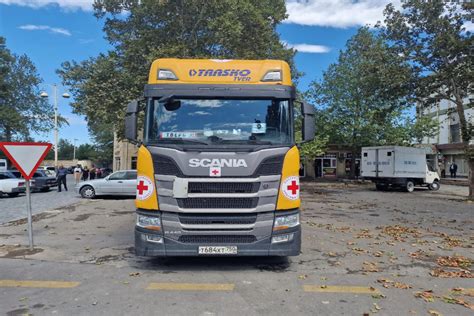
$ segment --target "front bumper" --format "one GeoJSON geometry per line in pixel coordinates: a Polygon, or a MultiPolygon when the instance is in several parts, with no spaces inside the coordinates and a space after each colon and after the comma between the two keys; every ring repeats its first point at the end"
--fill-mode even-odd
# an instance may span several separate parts
{"type": "MultiPolygon", "coordinates": [[[[231,242],[221,243],[213,243],[205,242],[199,243],[181,242],[177,240],[176,236],[170,237],[164,236],[162,232],[154,231],[135,226],[135,253],[139,256],[214,256],[201,254],[197,253],[200,246],[237,246],[237,254],[232,256],[296,256],[300,254],[301,246],[301,225],[298,226],[280,231],[272,232],[266,236],[259,237],[255,242],[245,243],[235,243],[231,242]],[[293,236],[290,241],[276,243],[272,243],[272,237],[289,234],[293,236]],[[162,242],[156,242],[161,236],[162,242]],[[149,240],[154,238],[154,242],[149,240]]],[[[222,235],[222,231],[206,232],[207,234],[222,235]]],[[[166,226],[161,229],[166,230],[166,226]]]]}
{"type": "Polygon", "coordinates": [[[10,193],[25,193],[26,191],[26,187],[14,187],[16,188],[12,188],[12,192],[10,193]]]}

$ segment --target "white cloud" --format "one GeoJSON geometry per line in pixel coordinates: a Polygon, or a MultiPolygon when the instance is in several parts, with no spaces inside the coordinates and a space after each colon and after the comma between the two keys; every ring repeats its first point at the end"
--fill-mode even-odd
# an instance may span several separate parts
{"type": "Polygon", "coordinates": [[[468,21],[464,23],[464,26],[465,30],[471,32],[471,33],[474,32],[474,23],[470,21],[468,21]]]}
{"type": "Polygon", "coordinates": [[[91,11],[94,0],[0,0],[1,4],[26,6],[34,8],[38,8],[49,5],[56,5],[64,9],[71,10],[75,10],[80,9],[86,11],[91,11]]]}
{"type": "Polygon", "coordinates": [[[358,1],[350,0],[286,0],[287,12],[289,16],[285,23],[289,23],[316,26],[322,26],[342,28],[362,26],[368,24],[374,25],[378,21],[383,21],[383,10],[388,3],[393,3],[397,8],[400,7],[400,0],[362,0],[358,1]]]}
{"type": "Polygon", "coordinates": [[[285,41],[281,41],[285,46],[290,47],[302,53],[327,53],[331,50],[329,47],[322,45],[316,45],[304,43],[296,44],[292,44],[285,41]]]}
{"type": "Polygon", "coordinates": [[[72,35],[70,31],[66,29],[62,28],[53,27],[45,25],[37,25],[27,24],[29,25],[24,25],[17,27],[20,29],[30,31],[34,31],[38,30],[43,31],[48,31],[52,33],[59,34],[67,36],[71,36],[72,35]]]}
{"type": "Polygon", "coordinates": [[[202,111],[194,111],[196,112],[191,112],[187,114],[191,116],[200,115],[211,115],[211,113],[210,112],[202,111]]]}

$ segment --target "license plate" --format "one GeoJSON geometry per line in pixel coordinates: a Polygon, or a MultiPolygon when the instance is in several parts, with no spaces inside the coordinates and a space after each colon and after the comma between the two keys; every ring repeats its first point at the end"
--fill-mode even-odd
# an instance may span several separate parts
{"type": "Polygon", "coordinates": [[[198,249],[198,253],[201,254],[220,254],[224,255],[237,254],[237,246],[200,246],[198,249]]]}

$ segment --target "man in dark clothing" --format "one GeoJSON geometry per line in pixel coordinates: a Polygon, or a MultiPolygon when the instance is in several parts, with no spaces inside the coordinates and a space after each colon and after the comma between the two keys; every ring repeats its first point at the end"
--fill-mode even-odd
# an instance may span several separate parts
{"type": "Polygon", "coordinates": [[[89,171],[87,167],[88,166],[85,166],[82,173],[82,179],[83,181],[87,181],[89,178],[89,171]]]}
{"type": "Polygon", "coordinates": [[[456,163],[454,161],[450,166],[451,179],[452,178],[456,178],[457,169],[458,167],[456,163]]]}
{"type": "Polygon", "coordinates": [[[68,191],[66,182],[67,170],[63,165],[60,165],[57,171],[58,190],[58,192],[61,192],[61,185],[65,185],[64,186],[65,191],[68,191]]]}
{"type": "Polygon", "coordinates": [[[92,167],[89,173],[89,178],[90,180],[94,180],[96,177],[96,172],[94,167],[92,167]]]}

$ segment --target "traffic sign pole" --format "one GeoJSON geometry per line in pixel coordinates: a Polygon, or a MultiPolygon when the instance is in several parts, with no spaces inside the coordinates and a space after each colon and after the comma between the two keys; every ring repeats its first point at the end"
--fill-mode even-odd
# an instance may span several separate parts
{"type": "Polygon", "coordinates": [[[28,227],[29,247],[30,251],[32,251],[34,247],[33,236],[32,213],[31,202],[31,193],[30,180],[40,164],[43,160],[51,148],[51,144],[47,143],[19,142],[0,142],[0,148],[20,172],[25,180],[26,188],[26,203],[28,227]]]}
{"type": "Polygon", "coordinates": [[[33,238],[32,216],[31,201],[31,195],[30,182],[28,179],[26,182],[26,189],[27,209],[27,213],[28,227],[29,243],[29,247],[30,251],[32,251],[34,247],[33,238]]]}

